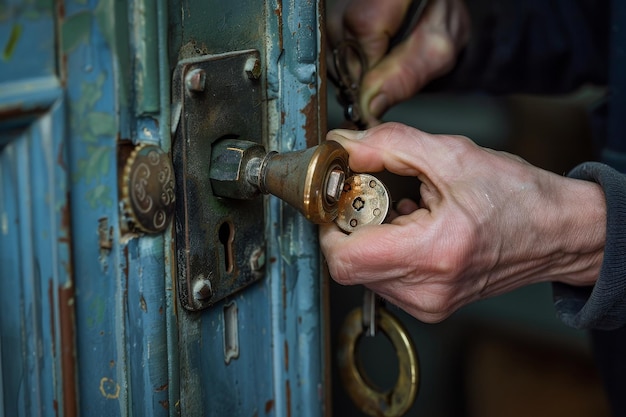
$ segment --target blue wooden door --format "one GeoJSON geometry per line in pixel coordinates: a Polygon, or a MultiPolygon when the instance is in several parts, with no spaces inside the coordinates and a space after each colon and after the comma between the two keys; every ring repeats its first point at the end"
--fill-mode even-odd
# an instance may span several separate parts
{"type": "Polygon", "coordinates": [[[164,181],[179,115],[172,103],[172,77],[180,59],[252,49],[260,55],[263,116],[261,141],[267,150],[288,151],[318,144],[323,132],[324,89],[320,67],[320,6],[315,1],[245,0],[240,1],[90,0],[5,0],[0,2],[0,304],[0,416],[321,416],[328,410],[325,311],[326,289],[321,279],[315,228],[293,209],[272,198],[262,200],[265,248],[262,278],[205,309],[192,312],[180,303],[174,214],[160,216],[157,229],[142,225],[132,208],[133,164],[142,148],[151,150],[148,156],[158,155],[166,164],[151,174],[164,181]]]}

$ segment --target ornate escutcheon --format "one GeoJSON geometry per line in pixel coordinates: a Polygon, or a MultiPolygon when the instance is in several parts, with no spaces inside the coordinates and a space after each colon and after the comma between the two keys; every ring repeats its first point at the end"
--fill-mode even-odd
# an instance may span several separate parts
{"type": "Polygon", "coordinates": [[[125,214],[134,228],[147,233],[157,233],[163,231],[168,225],[172,217],[175,207],[174,177],[172,163],[170,157],[157,146],[144,144],[136,147],[129,156],[124,167],[122,182],[122,196],[125,214]]]}

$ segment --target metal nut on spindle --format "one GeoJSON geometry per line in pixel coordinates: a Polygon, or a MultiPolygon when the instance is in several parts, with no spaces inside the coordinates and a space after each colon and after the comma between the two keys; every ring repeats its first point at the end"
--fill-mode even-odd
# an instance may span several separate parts
{"type": "Polygon", "coordinates": [[[258,187],[251,181],[253,177],[258,176],[258,166],[266,154],[264,147],[256,142],[234,139],[229,139],[216,142],[213,146],[209,170],[209,178],[215,196],[248,200],[254,198],[259,195],[258,187]]]}

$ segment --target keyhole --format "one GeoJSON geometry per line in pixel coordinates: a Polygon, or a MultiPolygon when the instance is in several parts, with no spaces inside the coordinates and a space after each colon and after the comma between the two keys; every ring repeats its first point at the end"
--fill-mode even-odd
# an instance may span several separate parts
{"type": "Polygon", "coordinates": [[[221,224],[218,232],[219,236],[219,239],[223,246],[224,252],[224,263],[225,271],[228,273],[232,272],[234,264],[234,257],[232,245],[234,238],[234,227],[231,222],[226,221],[221,224]]]}

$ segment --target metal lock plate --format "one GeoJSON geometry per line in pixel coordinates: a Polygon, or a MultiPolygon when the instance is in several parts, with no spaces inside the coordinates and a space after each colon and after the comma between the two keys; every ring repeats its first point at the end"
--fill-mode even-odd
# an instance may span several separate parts
{"type": "Polygon", "coordinates": [[[173,156],[176,175],[176,242],[178,291],[182,305],[189,310],[200,310],[208,307],[261,278],[264,274],[265,245],[264,236],[264,206],[262,198],[239,200],[215,197],[209,176],[212,147],[218,140],[240,138],[261,144],[263,136],[263,104],[260,55],[255,49],[216,55],[207,55],[179,61],[172,80],[175,138],[173,148],[173,156]]]}

